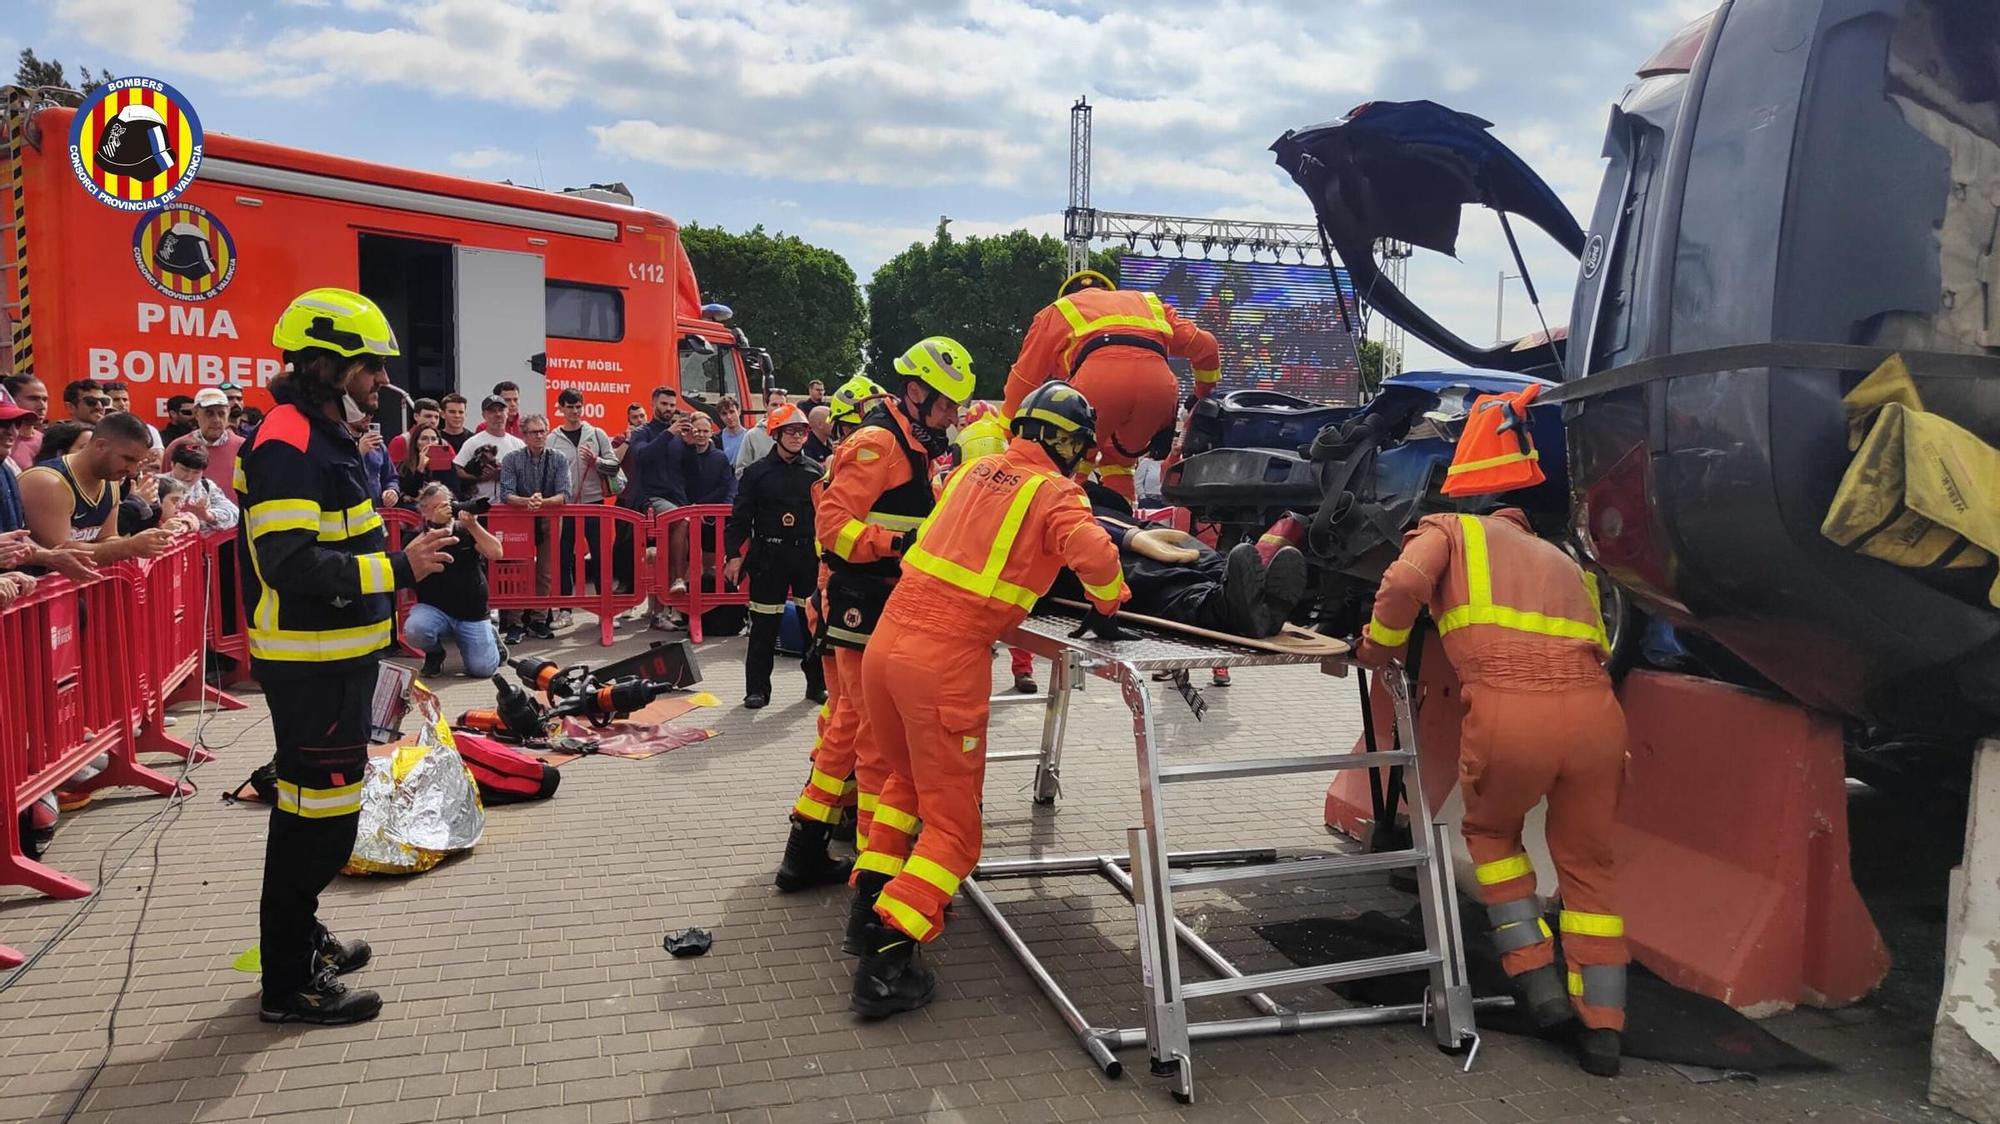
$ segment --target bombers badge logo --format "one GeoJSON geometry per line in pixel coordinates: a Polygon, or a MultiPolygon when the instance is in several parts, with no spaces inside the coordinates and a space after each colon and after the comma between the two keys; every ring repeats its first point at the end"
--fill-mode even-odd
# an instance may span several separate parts
{"type": "Polygon", "coordinates": [[[795,525],[796,521],[796,515],[791,512],[786,512],[781,517],[781,525],[785,527],[791,527],[795,525]]]}
{"type": "Polygon", "coordinates": [[[843,626],[852,629],[857,628],[863,623],[863,613],[857,608],[849,607],[843,615],[843,626]]]}
{"type": "Polygon", "coordinates": [[[94,91],[78,110],[71,124],[69,155],[72,170],[84,187],[99,201],[121,210],[148,211],[174,200],[190,187],[201,164],[204,139],[200,122],[187,99],[170,86],[153,78],[135,77],[118,79],[94,91]]]}
{"type": "Polygon", "coordinates": [[[191,302],[208,300],[220,294],[232,281],[238,264],[233,237],[215,216],[193,204],[174,203],[142,216],[135,229],[132,244],[133,258],[140,272],[156,290],[176,300],[191,302]]]}

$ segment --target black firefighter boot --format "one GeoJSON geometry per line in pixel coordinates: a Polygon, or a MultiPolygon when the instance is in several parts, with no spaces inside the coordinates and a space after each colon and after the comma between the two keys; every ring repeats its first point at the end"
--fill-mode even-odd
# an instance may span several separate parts
{"type": "Polygon", "coordinates": [[[1548,1029],[1559,1025],[1573,1017],[1572,1005],[1561,973],[1555,965],[1551,964],[1528,971],[1514,978],[1514,984],[1522,1007],[1530,1016],[1538,1028],[1548,1029]]]}
{"type": "Polygon", "coordinates": [[[835,858],[827,853],[835,825],[819,822],[794,819],[781,863],[773,882],[781,892],[790,892],[847,881],[852,865],[849,860],[835,858]]]}
{"type": "Polygon", "coordinates": [[[1598,1028],[1584,1028],[1577,1039],[1579,1066],[1587,1073],[1602,1077],[1618,1077],[1622,1068],[1620,1060],[1622,1047],[1621,1034],[1614,1030],[1598,1028]]]}
{"type": "Polygon", "coordinates": [[[861,955],[865,947],[866,933],[870,927],[879,924],[875,909],[876,902],[881,892],[892,879],[889,875],[874,871],[862,870],[855,877],[855,893],[850,909],[850,914],[841,949],[849,955],[861,955]]]}
{"type": "Polygon", "coordinates": [[[876,1019],[921,1008],[930,1002],[936,990],[936,976],[923,964],[917,941],[890,927],[871,921],[862,932],[862,952],[854,975],[850,1009],[865,1018],[876,1019]]]}

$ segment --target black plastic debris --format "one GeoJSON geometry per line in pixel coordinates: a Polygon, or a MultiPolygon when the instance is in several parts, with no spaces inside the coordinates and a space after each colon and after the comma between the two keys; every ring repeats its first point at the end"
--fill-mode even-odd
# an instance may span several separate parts
{"type": "Polygon", "coordinates": [[[663,942],[663,948],[675,957],[690,957],[701,956],[711,949],[713,941],[712,933],[696,926],[667,934],[663,942]]]}

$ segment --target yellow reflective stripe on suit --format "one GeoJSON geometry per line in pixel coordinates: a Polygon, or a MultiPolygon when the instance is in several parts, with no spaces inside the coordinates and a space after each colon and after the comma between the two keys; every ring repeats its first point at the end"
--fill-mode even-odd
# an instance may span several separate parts
{"type": "MultiPolygon", "coordinates": [[[[1040,473],[1028,477],[1013,497],[993,540],[981,569],[977,571],[929,552],[923,546],[929,527],[929,519],[915,542],[904,556],[905,565],[976,595],[1031,609],[1039,597],[1036,593],[999,577],[1036,494],[1048,478],[1040,473]]],[[[940,498],[938,510],[942,510],[961,477],[955,475],[947,485],[945,496],[940,498]]]]}
{"type": "Polygon", "coordinates": [[[1087,594],[1100,601],[1115,602],[1125,585],[1121,573],[1114,576],[1111,582],[1103,585],[1094,585],[1080,581],[1087,594]]]}
{"type": "Polygon", "coordinates": [[[902,932],[919,941],[926,940],[936,927],[915,909],[891,896],[886,890],[876,901],[878,912],[888,914],[902,932]]]}
{"type": "Polygon", "coordinates": [[[319,531],[321,513],[317,503],[308,499],[279,499],[265,501],[252,505],[244,515],[242,522],[249,536],[253,540],[266,534],[290,531],[319,531]]]}
{"type": "Polygon", "coordinates": [[[960,878],[934,861],[921,855],[914,855],[906,862],[902,873],[906,876],[918,879],[934,887],[947,896],[955,894],[960,886],[960,878]]]}
{"type": "Polygon", "coordinates": [[[1607,938],[1620,938],[1625,935],[1624,922],[1621,915],[1589,913],[1564,910],[1559,912],[1559,926],[1562,933],[1607,938]]]}
{"type": "Polygon", "coordinates": [[[1407,644],[1412,631],[1410,627],[1398,629],[1388,627],[1377,618],[1371,616],[1367,629],[1368,636],[1376,643],[1385,647],[1397,647],[1407,644]]]}
{"type": "Polygon", "coordinates": [[[1495,885],[1533,874],[1533,866],[1525,852],[1492,862],[1475,866],[1475,880],[1482,886],[1495,885]]]}
{"type": "Polygon", "coordinates": [[[359,571],[361,593],[366,594],[376,594],[393,592],[395,588],[394,570],[389,555],[382,553],[355,556],[359,571]]]}
{"type": "MultiPolygon", "coordinates": [[[[389,645],[392,633],[391,621],[385,620],[356,628],[314,631],[251,627],[248,638],[251,656],[261,659],[292,662],[329,662],[354,658],[370,654],[389,645]]],[[[270,597],[269,617],[276,618],[276,601],[270,597]]],[[[264,616],[264,606],[260,604],[258,616],[264,616]]]]}
{"type": "MultiPolygon", "coordinates": [[[[1468,603],[1451,609],[1437,619],[1441,635],[1471,625],[1490,625],[1533,634],[1591,641],[1608,651],[1609,645],[1601,617],[1589,623],[1493,604],[1490,556],[1484,525],[1477,516],[1461,514],[1460,519],[1468,584],[1468,603]]],[[[1593,604],[1597,604],[1596,589],[1585,572],[1585,587],[1593,604]]]]}
{"type": "Polygon", "coordinates": [[[1069,297],[1060,298],[1055,303],[1060,313],[1071,328],[1073,336],[1080,338],[1099,332],[1120,328],[1130,328],[1155,331],[1171,337],[1172,329],[1168,322],[1161,302],[1155,294],[1145,292],[1144,297],[1150,316],[1138,316],[1119,314],[1105,316],[1092,320],[1086,318],[1069,297]]]}
{"type": "Polygon", "coordinates": [[[310,788],[280,779],[276,783],[277,809],[307,818],[325,818],[358,813],[361,808],[363,781],[330,788],[310,788]]]}

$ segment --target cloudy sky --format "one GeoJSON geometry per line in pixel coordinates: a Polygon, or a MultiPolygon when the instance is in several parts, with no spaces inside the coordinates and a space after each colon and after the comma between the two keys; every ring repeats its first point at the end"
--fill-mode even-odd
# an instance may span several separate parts
{"type": "MultiPolygon", "coordinates": [[[[955,232],[1058,231],[1066,198],[1067,110],[1080,93],[1096,106],[1093,201],[1102,208],[1185,215],[1310,222],[1307,202],[1265,151],[1282,130],[1335,118],[1362,100],[1430,98],[1484,117],[1585,217],[1595,195],[1605,113],[1640,61],[1714,0],[1270,0],[1165,0],[1145,7],[1083,0],[760,0],[691,4],[654,0],[47,0],[7,0],[0,49],[163,79],[188,94],[210,129],[402,165],[553,187],[622,179],[643,205],[687,222],[785,230],[846,254],[860,278],[949,215],[955,232]]],[[[1411,269],[1412,293],[1469,340],[1490,337],[1504,245],[1490,216],[1468,214],[1458,262],[1425,254],[1411,269]]],[[[1552,324],[1566,319],[1573,263],[1534,233],[1526,250],[1552,324]]],[[[1517,283],[1508,283],[1507,334],[1537,326],[1517,283]]]]}

